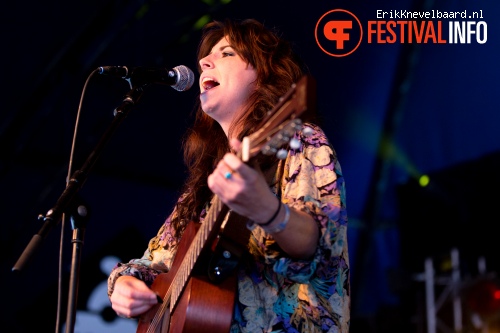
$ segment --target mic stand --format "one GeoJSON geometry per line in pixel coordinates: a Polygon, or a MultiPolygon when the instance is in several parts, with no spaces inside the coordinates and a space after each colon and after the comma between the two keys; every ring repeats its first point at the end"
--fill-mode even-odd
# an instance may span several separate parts
{"type": "MultiPolygon", "coordinates": [[[[54,207],[47,212],[45,216],[41,215],[37,218],[44,221],[42,228],[33,237],[11,270],[20,272],[40,246],[43,240],[54,226],[59,223],[64,213],[71,208],[76,194],[81,188],[85,182],[89,173],[102,152],[105,145],[109,140],[119,125],[127,115],[134,105],[138,103],[143,93],[143,86],[137,86],[132,88],[125,96],[121,105],[114,110],[114,118],[108,129],[103,135],[95,148],[90,154],[81,169],[74,172],[65,189],[57,201],[54,207]]],[[[83,242],[77,239],[84,234],[76,228],[73,233],[74,236],[73,241],[77,249],[83,242]]],[[[68,302],[72,306],[68,308],[68,318],[74,318],[76,299],[68,302]]],[[[78,280],[72,271],[73,281],[76,287],[78,280]]],[[[73,332],[73,325],[67,325],[67,332],[73,332]]],[[[69,295],[76,298],[76,292],[70,291],[69,295]]],[[[76,268],[73,265],[72,269],[76,268]]]]}
{"type": "Polygon", "coordinates": [[[68,308],[66,322],[66,332],[73,332],[76,316],[76,311],[78,291],[81,256],[86,225],[89,217],[88,212],[88,208],[82,204],[78,204],[75,208],[73,213],[71,216],[71,223],[73,231],[72,244],[73,242],[73,249],[71,271],[69,283],[68,302],[68,308]]]}

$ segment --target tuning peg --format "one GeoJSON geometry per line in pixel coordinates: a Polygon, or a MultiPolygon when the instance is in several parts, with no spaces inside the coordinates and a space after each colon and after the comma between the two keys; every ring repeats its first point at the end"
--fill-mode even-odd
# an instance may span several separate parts
{"type": "Polygon", "coordinates": [[[304,127],[302,132],[305,137],[308,137],[312,135],[313,133],[313,129],[309,127],[305,126],[304,127]]]}
{"type": "Polygon", "coordinates": [[[282,160],[286,159],[288,153],[286,149],[282,148],[277,151],[276,156],[278,159],[282,160]]]}
{"type": "Polygon", "coordinates": [[[289,146],[293,149],[299,149],[301,145],[300,141],[298,139],[294,138],[292,138],[289,143],[289,146]]]}

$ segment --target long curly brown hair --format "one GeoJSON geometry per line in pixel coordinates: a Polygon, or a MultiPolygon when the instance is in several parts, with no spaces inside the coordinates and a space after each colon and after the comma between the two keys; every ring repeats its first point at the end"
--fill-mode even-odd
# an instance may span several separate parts
{"type": "MultiPolygon", "coordinates": [[[[234,50],[248,63],[256,69],[257,75],[256,90],[249,98],[250,106],[243,115],[233,121],[230,132],[235,128],[243,129],[236,136],[239,140],[255,131],[267,113],[290,88],[295,83],[305,74],[306,68],[298,56],[294,53],[292,44],[282,38],[276,30],[267,28],[261,23],[253,19],[240,20],[226,20],[224,21],[212,21],[204,27],[201,40],[198,47],[197,57],[198,61],[208,55],[217,42],[226,36],[234,50]]],[[[208,177],[224,154],[230,151],[228,139],[219,124],[202,110],[198,102],[195,119],[192,128],[187,131],[183,140],[184,160],[188,170],[188,176],[182,191],[183,199],[176,204],[176,213],[172,221],[178,237],[189,221],[199,221],[200,213],[212,196],[207,184],[208,177]]],[[[260,160],[259,165],[264,172],[277,165],[278,160],[274,157],[260,160]]],[[[197,70],[201,73],[200,65],[197,70]]]]}

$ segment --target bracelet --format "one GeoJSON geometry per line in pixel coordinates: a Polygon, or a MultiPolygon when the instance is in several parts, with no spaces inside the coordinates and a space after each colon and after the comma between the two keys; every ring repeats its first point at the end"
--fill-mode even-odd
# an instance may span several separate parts
{"type": "MultiPolygon", "coordinates": [[[[266,233],[274,234],[272,233],[278,233],[284,230],[290,219],[290,209],[288,205],[284,204],[285,210],[285,216],[284,220],[277,225],[275,226],[269,226],[269,227],[258,224],[266,233]]],[[[281,207],[281,203],[280,201],[280,205],[281,207]]]]}
{"type": "Polygon", "coordinates": [[[262,227],[265,226],[263,227],[270,225],[272,223],[279,213],[281,209],[282,204],[280,200],[278,198],[278,207],[274,214],[273,215],[267,222],[263,223],[255,223],[258,225],[262,227]]]}

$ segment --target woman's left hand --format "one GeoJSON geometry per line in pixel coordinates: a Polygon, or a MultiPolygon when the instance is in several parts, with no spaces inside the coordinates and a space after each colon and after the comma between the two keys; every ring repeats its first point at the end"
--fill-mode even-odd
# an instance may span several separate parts
{"type": "MultiPolygon", "coordinates": [[[[285,212],[279,199],[273,194],[262,173],[252,168],[246,164],[234,154],[228,152],[219,163],[213,172],[208,178],[208,185],[214,194],[233,211],[259,224],[266,223],[273,217],[278,210],[278,214],[274,220],[284,221],[285,212]]],[[[319,229],[314,219],[307,213],[290,208],[290,215],[285,229],[280,232],[273,234],[273,238],[277,241],[281,248],[291,256],[301,259],[308,259],[314,254],[319,236],[319,229]]],[[[239,147],[239,142],[232,142],[233,148],[239,147]]]]}
{"type": "MultiPolygon", "coordinates": [[[[273,215],[278,206],[278,198],[273,194],[262,173],[252,168],[246,164],[233,153],[227,153],[219,163],[213,172],[208,178],[208,185],[212,192],[218,196],[229,208],[239,214],[247,217],[256,222],[265,222],[273,215]]],[[[241,145],[238,140],[231,141],[233,147],[237,148],[241,145]]]]}

